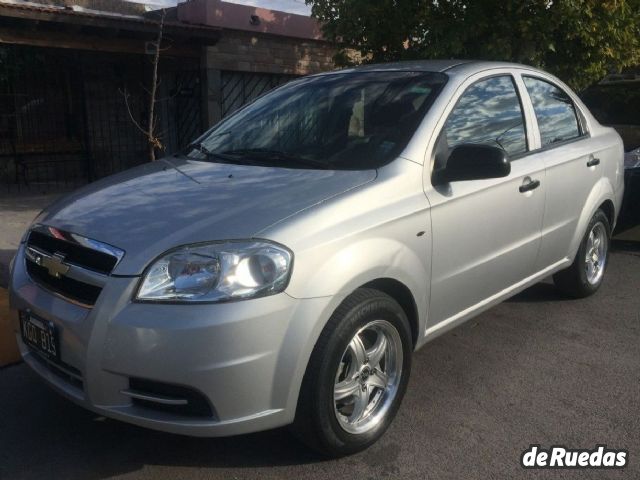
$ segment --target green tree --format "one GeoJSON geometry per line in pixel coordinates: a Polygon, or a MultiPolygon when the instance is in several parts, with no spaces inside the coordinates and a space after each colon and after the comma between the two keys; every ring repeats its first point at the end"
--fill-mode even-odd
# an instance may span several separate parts
{"type": "Polygon", "coordinates": [[[365,61],[370,62],[427,58],[471,58],[510,61],[528,64],[551,71],[575,88],[580,89],[601,78],[607,73],[640,63],[640,0],[306,0],[312,7],[312,14],[322,23],[325,36],[340,47],[336,60],[342,64],[349,64],[348,48],[360,51],[365,61]]]}

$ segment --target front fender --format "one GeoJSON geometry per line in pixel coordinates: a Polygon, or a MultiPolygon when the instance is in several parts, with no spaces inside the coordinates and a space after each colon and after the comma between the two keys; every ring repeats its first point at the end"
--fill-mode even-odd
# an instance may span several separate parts
{"type": "Polygon", "coordinates": [[[348,295],[359,287],[374,280],[388,278],[398,281],[410,290],[423,322],[426,316],[429,292],[431,265],[431,226],[430,207],[422,186],[422,166],[402,158],[380,169],[376,181],[322,203],[261,233],[261,237],[270,239],[288,246],[294,253],[293,272],[285,293],[299,299],[348,295]]]}
{"type": "Polygon", "coordinates": [[[290,327],[283,342],[298,346],[295,359],[288,353],[279,359],[279,370],[293,379],[290,391],[273,394],[286,396],[286,404],[293,410],[309,358],[318,338],[334,311],[345,298],[359,287],[378,279],[393,279],[405,285],[412,295],[418,311],[417,332],[425,332],[429,298],[431,263],[431,221],[429,204],[422,187],[422,166],[404,159],[399,159],[379,170],[377,180],[328,200],[281,222],[260,233],[259,237],[273,240],[289,247],[294,253],[292,276],[285,291],[287,295],[299,299],[304,307],[290,327]],[[292,364],[296,365],[294,372],[289,369],[292,364]]]}
{"type": "Polygon", "coordinates": [[[359,287],[376,279],[387,278],[396,280],[408,287],[421,311],[426,309],[426,297],[430,266],[426,253],[430,250],[426,239],[422,242],[416,242],[414,249],[392,238],[369,238],[347,243],[341,248],[325,258],[317,270],[305,273],[306,282],[293,285],[288,291],[290,295],[300,298],[335,295],[347,295],[359,287]]]}
{"type": "MultiPolygon", "coordinates": [[[[358,288],[374,280],[385,278],[401,282],[409,289],[415,301],[418,313],[418,332],[425,332],[426,324],[430,264],[427,254],[421,257],[419,253],[393,239],[387,238],[370,238],[345,243],[343,248],[335,250],[322,261],[318,263],[315,271],[306,270],[299,273],[300,281],[294,281],[285,292],[292,297],[303,299],[302,304],[306,306],[318,306],[319,310],[300,313],[298,321],[291,324],[283,343],[291,342],[299,344],[299,355],[295,360],[295,370],[291,372],[292,359],[288,356],[278,359],[279,370],[286,371],[292,376],[291,388],[286,392],[287,411],[294,411],[303,377],[310,357],[317,340],[326,324],[335,310],[348,295],[358,288]]],[[[316,251],[299,254],[295,262],[302,263],[299,258],[308,255],[316,259],[323,258],[327,251],[316,251]]],[[[428,242],[424,239],[420,245],[420,249],[426,251],[428,242]]]]}

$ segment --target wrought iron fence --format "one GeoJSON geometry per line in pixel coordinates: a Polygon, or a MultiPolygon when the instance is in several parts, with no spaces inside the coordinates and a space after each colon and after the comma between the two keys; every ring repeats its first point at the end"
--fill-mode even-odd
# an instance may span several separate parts
{"type": "MultiPolygon", "coordinates": [[[[24,190],[45,191],[70,188],[147,161],[146,138],[132,123],[131,115],[141,124],[148,111],[149,57],[6,45],[0,47],[0,187],[10,191],[24,190]],[[128,108],[124,101],[123,90],[130,94],[128,108]]],[[[170,153],[184,146],[202,131],[201,96],[199,85],[199,66],[196,62],[168,57],[161,60],[161,80],[160,101],[157,107],[162,140],[170,153]]]]}
{"type": "Polygon", "coordinates": [[[83,113],[79,95],[79,78],[67,62],[60,63],[57,68],[53,68],[47,57],[34,50],[3,46],[0,50],[0,175],[8,186],[43,182],[45,178],[57,177],[64,186],[75,183],[79,177],[86,175],[84,137],[80,127],[83,113]]]}
{"type": "MultiPolygon", "coordinates": [[[[68,189],[148,161],[146,138],[135,126],[131,118],[144,125],[148,112],[148,89],[151,68],[150,56],[116,54],[11,45],[0,45],[0,191],[28,190],[37,192],[68,189]],[[128,94],[129,101],[125,103],[123,92],[128,94]]],[[[161,58],[159,100],[156,109],[159,115],[158,129],[167,153],[177,152],[203,132],[201,72],[197,59],[167,57],[161,58]]],[[[221,75],[220,96],[222,116],[227,116],[264,93],[297,77],[293,75],[223,71],[221,75]]]]}

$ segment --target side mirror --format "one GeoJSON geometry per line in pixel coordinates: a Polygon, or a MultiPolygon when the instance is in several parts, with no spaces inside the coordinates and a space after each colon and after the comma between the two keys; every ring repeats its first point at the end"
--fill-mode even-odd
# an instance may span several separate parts
{"type": "Polygon", "coordinates": [[[437,172],[436,179],[436,183],[447,183],[455,181],[460,181],[475,180],[506,177],[510,174],[511,168],[506,152],[500,148],[488,145],[474,144],[462,144],[453,148],[444,169],[437,172]]]}

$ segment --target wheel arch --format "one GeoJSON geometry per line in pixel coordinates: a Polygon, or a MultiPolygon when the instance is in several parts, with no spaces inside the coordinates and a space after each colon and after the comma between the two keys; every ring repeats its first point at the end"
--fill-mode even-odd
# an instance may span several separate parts
{"type": "MultiPolygon", "coordinates": [[[[413,349],[420,345],[421,333],[425,327],[421,324],[427,319],[422,317],[419,305],[420,298],[416,298],[415,293],[407,284],[396,277],[386,276],[376,276],[370,275],[369,278],[361,279],[358,283],[353,283],[347,288],[342,289],[341,293],[332,296],[306,300],[313,302],[317,301],[323,303],[322,311],[320,315],[321,321],[313,322],[313,326],[309,325],[304,335],[308,340],[300,348],[297,367],[293,375],[293,380],[286,395],[286,407],[292,420],[298,405],[299,394],[309,361],[319,339],[322,331],[328,323],[332,315],[348,297],[361,288],[370,288],[383,292],[397,301],[407,316],[411,330],[413,349]]],[[[298,340],[300,336],[296,333],[303,326],[296,321],[294,326],[288,334],[289,338],[298,340]]],[[[289,363],[291,359],[287,357],[285,364],[289,363]]]]}
{"type": "Polygon", "coordinates": [[[604,212],[607,217],[611,229],[613,229],[615,225],[616,215],[615,207],[613,201],[609,199],[607,199],[600,204],[598,208],[604,212]]]}
{"type": "Polygon", "coordinates": [[[598,209],[602,209],[609,220],[611,230],[613,230],[617,213],[615,207],[615,195],[611,183],[605,178],[601,178],[593,187],[586,201],[579,218],[574,234],[569,252],[569,258],[573,259],[577,252],[590,220],[598,209]]]}
{"type": "Polygon", "coordinates": [[[411,330],[413,347],[415,348],[419,337],[419,317],[417,305],[411,290],[404,284],[398,280],[391,278],[378,278],[363,285],[358,288],[371,288],[382,292],[390,296],[401,306],[407,317],[411,330]]]}

